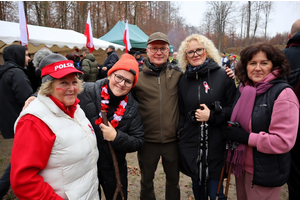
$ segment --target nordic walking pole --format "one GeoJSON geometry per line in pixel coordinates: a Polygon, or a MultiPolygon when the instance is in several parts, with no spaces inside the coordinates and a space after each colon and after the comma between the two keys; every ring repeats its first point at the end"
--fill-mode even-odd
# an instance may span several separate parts
{"type": "Polygon", "coordinates": [[[229,144],[227,141],[226,146],[226,150],[224,154],[224,162],[221,173],[218,186],[217,193],[216,195],[219,196],[220,194],[221,185],[222,185],[224,177],[223,178],[226,166],[226,160],[228,152],[229,144]]]}
{"type": "MultiPolygon", "coordinates": [[[[116,200],[118,195],[118,193],[120,193],[122,200],[124,200],[124,196],[122,190],[122,186],[120,176],[118,165],[118,164],[115,152],[111,145],[109,141],[107,141],[108,145],[109,146],[113,161],[113,163],[115,171],[116,181],[117,183],[115,192],[113,198],[113,200],[116,200]]],[[[104,124],[108,126],[108,122],[106,114],[107,113],[103,110],[101,110],[101,114],[102,118],[104,124]]]]}

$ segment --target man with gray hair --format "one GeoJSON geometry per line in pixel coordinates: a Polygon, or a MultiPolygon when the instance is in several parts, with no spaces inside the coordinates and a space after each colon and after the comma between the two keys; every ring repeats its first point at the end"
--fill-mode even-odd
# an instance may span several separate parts
{"type": "Polygon", "coordinates": [[[179,116],[178,95],[178,82],[182,72],[176,70],[171,67],[168,59],[169,53],[169,41],[167,36],[161,32],[155,32],[149,36],[146,50],[148,58],[144,61],[143,71],[140,72],[138,81],[136,86],[132,89],[140,104],[139,110],[142,118],[145,134],[145,143],[138,153],[138,159],[141,172],[141,185],[140,200],[155,200],[154,186],[153,181],[158,162],[162,158],[162,163],[166,177],[165,200],[180,200],[178,159],[178,147],[176,129],[178,125],[179,116]]]}

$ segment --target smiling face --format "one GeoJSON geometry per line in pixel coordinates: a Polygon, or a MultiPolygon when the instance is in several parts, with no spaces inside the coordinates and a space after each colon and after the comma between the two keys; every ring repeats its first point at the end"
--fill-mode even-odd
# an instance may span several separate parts
{"type": "Polygon", "coordinates": [[[252,59],[248,61],[247,66],[247,75],[254,85],[260,81],[262,81],[266,75],[268,75],[271,71],[273,67],[273,65],[271,61],[269,60],[268,59],[265,52],[261,51],[254,55],[253,55],[252,59]]]}
{"type": "MultiPolygon", "coordinates": [[[[190,64],[195,67],[200,65],[205,62],[206,58],[206,51],[205,49],[201,52],[203,53],[199,55],[196,53],[195,52],[193,57],[186,56],[187,59],[190,64]]],[[[191,40],[187,46],[186,53],[194,51],[199,50],[204,48],[203,45],[199,44],[198,41],[194,40],[191,40]]]]}
{"type": "Polygon", "coordinates": [[[55,79],[52,86],[52,92],[49,94],[51,95],[61,102],[66,108],[74,104],[77,97],[77,96],[79,89],[78,81],[79,81],[76,74],[74,73],[70,74],[69,74],[64,77],[59,79],[55,79]]]}
{"type": "MultiPolygon", "coordinates": [[[[121,96],[125,95],[129,93],[131,89],[132,88],[132,83],[131,86],[129,87],[126,87],[125,85],[125,81],[131,81],[131,83],[135,82],[134,81],[134,76],[131,72],[124,70],[117,70],[113,72],[108,76],[109,84],[109,86],[111,90],[115,96],[121,96]],[[116,74],[119,78],[123,79],[119,84],[116,80],[117,80],[117,76],[115,79],[116,74]]],[[[126,85],[128,86],[128,84],[126,85]]]]}
{"type": "Polygon", "coordinates": [[[167,62],[169,51],[167,50],[166,52],[162,53],[161,50],[159,50],[155,53],[154,53],[148,48],[157,48],[155,49],[162,48],[167,48],[169,47],[168,43],[164,42],[165,41],[161,41],[157,40],[159,41],[154,41],[149,44],[146,49],[147,55],[148,56],[150,61],[154,66],[158,67],[162,65],[166,62],[167,62]]]}

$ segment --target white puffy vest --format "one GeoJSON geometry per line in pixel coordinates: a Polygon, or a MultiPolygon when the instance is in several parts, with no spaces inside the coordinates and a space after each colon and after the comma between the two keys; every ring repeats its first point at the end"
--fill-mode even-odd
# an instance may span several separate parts
{"type": "Polygon", "coordinates": [[[39,173],[58,195],[65,199],[74,200],[92,200],[99,199],[98,191],[97,162],[99,154],[97,147],[96,137],[92,126],[79,105],[78,104],[73,119],[62,111],[50,98],[39,94],[37,98],[22,112],[15,123],[15,128],[19,119],[26,114],[30,114],[35,116],[42,120],[52,131],[56,136],[56,137],[47,165],[44,170],[39,173]]]}

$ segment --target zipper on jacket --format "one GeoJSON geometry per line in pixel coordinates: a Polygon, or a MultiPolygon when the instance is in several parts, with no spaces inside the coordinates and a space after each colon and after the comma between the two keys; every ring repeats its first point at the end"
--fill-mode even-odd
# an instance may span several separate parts
{"type": "Polygon", "coordinates": [[[196,72],[196,80],[198,80],[198,72],[196,72]]]}
{"type": "Polygon", "coordinates": [[[160,80],[160,76],[158,76],[159,93],[160,101],[160,127],[161,131],[160,129],[161,135],[161,142],[163,142],[163,132],[162,125],[163,127],[162,118],[162,96],[161,87],[160,80]]]}

